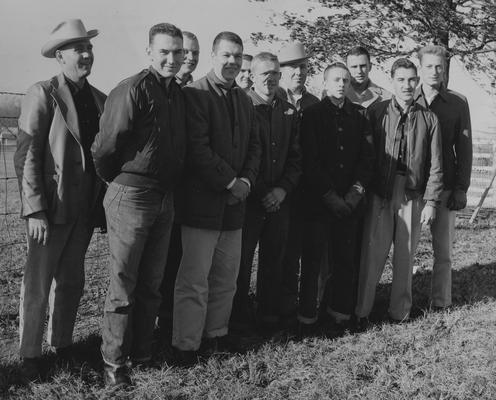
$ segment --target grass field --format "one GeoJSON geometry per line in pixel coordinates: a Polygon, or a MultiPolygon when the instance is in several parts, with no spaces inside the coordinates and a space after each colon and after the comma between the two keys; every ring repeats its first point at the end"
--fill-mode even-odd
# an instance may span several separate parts
{"type": "MultiPolygon", "coordinates": [[[[25,251],[23,227],[17,215],[8,213],[0,221],[0,398],[27,399],[245,399],[496,399],[496,216],[490,214],[473,227],[464,219],[457,220],[455,252],[455,269],[453,273],[453,309],[443,313],[428,313],[428,299],[431,270],[430,234],[424,230],[415,263],[413,320],[407,323],[394,325],[384,322],[390,286],[391,270],[387,267],[379,288],[376,305],[372,317],[374,324],[365,332],[332,340],[322,339],[258,341],[250,351],[243,355],[225,354],[188,369],[173,367],[167,352],[158,354],[162,367],[157,369],[133,371],[134,388],[127,391],[109,391],[102,386],[99,350],[99,327],[107,281],[107,248],[105,235],[96,234],[89,250],[86,268],[87,282],[75,330],[77,365],[71,367],[57,363],[50,349],[46,349],[43,361],[46,375],[42,383],[27,386],[20,381],[17,356],[18,297],[25,251]]],[[[3,210],[18,212],[16,181],[7,181],[7,197],[4,185],[0,189],[0,203],[3,210]]]]}

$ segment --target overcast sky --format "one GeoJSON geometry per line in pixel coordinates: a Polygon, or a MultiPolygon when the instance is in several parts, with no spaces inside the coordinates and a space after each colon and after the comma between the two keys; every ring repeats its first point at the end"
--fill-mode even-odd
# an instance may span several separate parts
{"type": "MultiPolygon", "coordinates": [[[[148,65],[145,53],[148,30],[154,24],[160,22],[172,22],[182,29],[194,32],[199,38],[201,50],[199,67],[194,76],[202,76],[210,67],[210,50],[213,39],[217,33],[223,30],[231,30],[239,34],[246,42],[251,32],[264,30],[270,15],[272,7],[290,7],[298,9],[305,6],[305,2],[300,0],[272,0],[268,3],[239,0],[0,0],[0,91],[23,92],[34,82],[47,79],[59,71],[55,60],[43,58],[39,52],[54,27],[63,20],[71,18],[81,18],[87,29],[97,29],[101,32],[93,41],[95,57],[95,62],[90,81],[101,90],[107,92],[124,78],[135,73],[148,65]]],[[[250,51],[250,43],[246,48],[250,51]]]]}

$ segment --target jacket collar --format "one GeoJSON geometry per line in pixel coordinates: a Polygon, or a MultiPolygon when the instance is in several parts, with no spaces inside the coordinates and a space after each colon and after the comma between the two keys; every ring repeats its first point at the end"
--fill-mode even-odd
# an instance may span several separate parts
{"type": "MultiPolygon", "coordinates": [[[[421,84],[415,89],[414,100],[417,104],[418,103],[427,108],[428,106],[426,98],[423,89],[423,85],[421,84]]],[[[441,85],[440,89],[436,98],[438,97],[445,102],[447,101],[447,90],[444,85],[441,85]]]]}
{"type": "Polygon", "coordinates": [[[263,105],[273,107],[278,103],[279,99],[276,93],[275,97],[274,95],[273,101],[269,103],[266,101],[259,95],[256,92],[252,87],[247,93],[248,95],[251,99],[254,105],[254,106],[263,105]]]}
{"type": "Polygon", "coordinates": [[[62,72],[51,80],[51,94],[57,104],[69,130],[72,134],[79,144],[81,144],[78,119],[73,98],[65,77],[62,72]]]}
{"type": "Polygon", "coordinates": [[[352,102],[347,98],[345,98],[342,107],[337,107],[331,100],[327,95],[322,101],[322,102],[326,107],[330,107],[331,109],[337,111],[342,110],[347,113],[345,114],[351,115],[353,111],[352,102]]]}

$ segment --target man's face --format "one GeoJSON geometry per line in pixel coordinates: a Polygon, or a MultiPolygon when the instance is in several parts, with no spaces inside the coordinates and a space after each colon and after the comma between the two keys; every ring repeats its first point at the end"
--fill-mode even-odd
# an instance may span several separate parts
{"type": "Polygon", "coordinates": [[[93,47],[89,40],[83,40],[67,44],[56,51],[56,58],[61,66],[62,72],[69,78],[74,81],[78,81],[87,77],[91,72],[92,66],[94,61],[94,57],[92,49],[93,47]]]}
{"type": "Polygon", "coordinates": [[[165,34],[159,34],[154,35],[152,42],[147,49],[147,53],[150,59],[151,66],[162,76],[166,78],[174,77],[181,67],[183,60],[183,40],[179,37],[175,37],[165,34]]]}
{"type": "Polygon", "coordinates": [[[188,37],[184,37],[183,41],[184,61],[181,67],[180,72],[186,74],[190,74],[196,69],[199,59],[199,44],[197,40],[188,37]]]}
{"type": "Polygon", "coordinates": [[[414,95],[414,91],[418,83],[418,77],[415,70],[412,68],[398,68],[395,72],[392,81],[395,97],[403,101],[408,103],[412,100],[414,95]]]}
{"type": "Polygon", "coordinates": [[[423,83],[424,83],[430,86],[437,86],[441,84],[443,80],[444,76],[445,68],[445,61],[443,57],[438,55],[432,54],[424,54],[421,62],[420,69],[420,73],[423,83]]]}
{"type": "Polygon", "coordinates": [[[278,86],[281,75],[279,66],[278,62],[267,60],[257,62],[252,70],[251,75],[253,82],[255,91],[259,94],[268,97],[272,97],[275,93],[278,86]]]}
{"type": "Polygon", "coordinates": [[[282,81],[286,89],[288,89],[292,91],[297,90],[301,90],[304,86],[306,81],[308,70],[308,62],[306,59],[298,62],[287,65],[281,67],[282,81]]]}
{"type": "Polygon", "coordinates": [[[351,78],[355,83],[360,84],[367,82],[369,78],[369,73],[371,69],[371,63],[366,55],[351,55],[347,57],[347,66],[350,72],[351,78]]]}
{"type": "Polygon", "coordinates": [[[338,100],[343,100],[349,87],[350,85],[350,76],[349,72],[342,68],[331,68],[327,73],[324,85],[326,92],[327,96],[333,97],[338,100]]]}
{"type": "Polygon", "coordinates": [[[212,58],[214,71],[217,76],[226,82],[230,82],[234,81],[240,70],[242,65],[242,61],[243,47],[240,45],[228,40],[223,39],[218,44],[216,48],[212,53],[212,58]]]}
{"type": "Polygon", "coordinates": [[[251,67],[251,61],[247,60],[243,60],[242,63],[241,69],[239,73],[236,78],[236,82],[238,86],[244,90],[245,90],[249,89],[252,85],[253,83],[250,77],[251,67]]]}

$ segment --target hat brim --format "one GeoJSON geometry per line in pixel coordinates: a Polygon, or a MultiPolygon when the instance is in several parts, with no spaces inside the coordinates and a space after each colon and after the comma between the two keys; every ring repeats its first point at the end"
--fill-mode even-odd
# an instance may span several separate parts
{"type": "Polygon", "coordinates": [[[41,50],[41,54],[45,57],[50,58],[54,58],[56,50],[65,45],[82,40],[90,39],[98,35],[100,31],[96,30],[89,30],[86,36],[78,37],[63,39],[55,39],[48,42],[43,46],[41,50]]]}
{"type": "Polygon", "coordinates": [[[309,58],[309,56],[305,56],[305,57],[295,59],[279,61],[281,67],[300,62],[304,60],[308,60],[309,58]]]}

